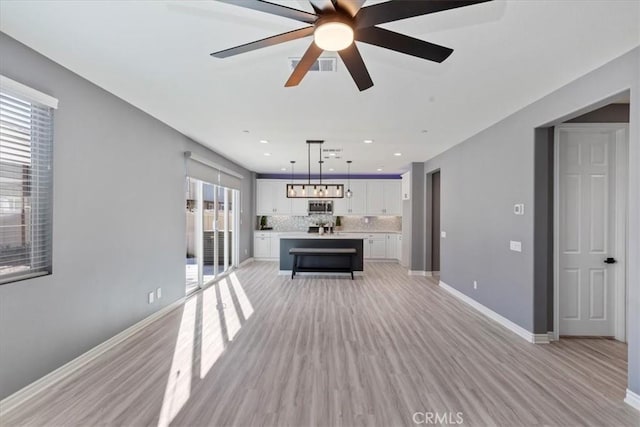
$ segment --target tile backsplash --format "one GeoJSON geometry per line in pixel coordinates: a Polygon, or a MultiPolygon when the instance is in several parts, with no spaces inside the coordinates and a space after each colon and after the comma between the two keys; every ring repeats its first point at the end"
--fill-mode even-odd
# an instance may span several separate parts
{"type": "MultiPolygon", "coordinates": [[[[402,223],[402,216],[341,216],[341,229],[344,231],[401,231],[402,223]]],[[[328,223],[332,221],[335,225],[336,217],[329,215],[316,215],[312,216],[267,216],[267,227],[272,227],[274,231],[307,231],[309,226],[315,225],[319,222],[328,223]]],[[[260,216],[256,218],[256,229],[259,229],[260,216]]]]}

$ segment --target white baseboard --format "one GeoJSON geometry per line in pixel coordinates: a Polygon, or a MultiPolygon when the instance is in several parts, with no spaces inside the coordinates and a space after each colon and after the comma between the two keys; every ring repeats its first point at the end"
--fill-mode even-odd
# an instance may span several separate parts
{"type": "Polygon", "coordinates": [[[624,400],[625,404],[626,403],[635,409],[639,411],[640,411],[640,395],[628,389],[626,391],[626,396],[624,400]]]}
{"type": "Polygon", "coordinates": [[[549,344],[550,342],[549,336],[548,333],[544,333],[540,334],[532,334],[532,342],[535,344],[549,344]]]}
{"type": "Polygon", "coordinates": [[[254,262],[254,258],[252,257],[250,257],[240,263],[238,267],[243,267],[250,263],[254,262]]]}
{"type": "Polygon", "coordinates": [[[547,332],[549,342],[556,341],[557,341],[557,339],[555,335],[554,331],[548,331],[548,334],[547,332]]]}
{"type": "Polygon", "coordinates": [[[430,271],[410,270],[408,270],[408,275],[411,276],[433,277],[433,273],[430,271]]]}
{"type": "Polygon", "coordinates": [[[48,387],[64,378],[135,334],[152,323],[158,320],[184,303],[187,297],[183,297],[157,311],[114,336],[51,372],[0,401],[0,414],[5,414],[36,395],[43,391],[48,387]]]}
{"type": "Polygon", "coordinates": [[[489,318],[515,333],[529,342],[538,344],[549,343],[548,336],[547,334],[534,334],[504,317],[454,288],[441,281],[440,280],[439,286],[454,296],[477,310],[489,318]]]}

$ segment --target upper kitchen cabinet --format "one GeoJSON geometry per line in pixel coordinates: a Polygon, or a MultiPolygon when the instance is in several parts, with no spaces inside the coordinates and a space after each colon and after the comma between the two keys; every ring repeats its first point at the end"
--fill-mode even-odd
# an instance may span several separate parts
{"type": "Polygon", "coordinates": [[[257,215],[290,215],[292,210],[291,199],[286,197],[286,182],[282,180],[273,181],[267,180],[257,180],[256,190],[257,194],[256,201],[256,211],[257,215]]]}
{"type": "MultiPolygon", "coordinates": [[[[367,211],[366,210],[367,206],[366,202],[367,198],[367,181],[361,180],[362,181],[351,180],[350,188],[352,192],[352,197],[350,198],[334,199],[334,215],[366,215],[367,211]]],[[[344,182],[344,187],[345,195],[348,189],[347,182],[344,182]]]]}
{"type": "Polygon", "coordinates": [[[397,216],[401,215],[401,205],[402,201],[401,188],[401,182],[397,180],[381,180],[379,181],[369,181],[367,186],[366,211],[368,215],[390,215],[397,216]]]}

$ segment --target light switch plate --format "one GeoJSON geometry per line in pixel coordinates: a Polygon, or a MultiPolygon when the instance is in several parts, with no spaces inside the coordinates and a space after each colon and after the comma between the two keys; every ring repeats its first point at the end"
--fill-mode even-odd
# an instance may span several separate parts
{"type": "Polygon", "coordinates": [[[441,238],[446,238],[446,231],[441,231],[441,238]]]}
{"type": "Polygon", "coordinates": [[[156,291],[156,297],[157,299],[161,299],[162,297],[162,290],[161,288],[157,288],[156,291]]]}
{"type": "Polygon", "coordinates": [[[154,297],[154,292],[149,292],[148,297],[148,303],[151,304],[153,303],[155,298],[154,297]]]}
{"type": "Polygon", "coordinates": [[[511,251],[522,252],[522,243],[519,241],[510,241],[510,249],[511,251]]]}

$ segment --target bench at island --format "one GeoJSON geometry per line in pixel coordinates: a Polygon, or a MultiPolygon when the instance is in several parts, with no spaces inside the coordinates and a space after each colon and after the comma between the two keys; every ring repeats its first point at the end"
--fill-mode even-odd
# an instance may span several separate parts
{"type": "Polygon", "coordinates": [[[294,256],[291,278],[292,280],[297,272],[347,272],[351,274],[352,281],[354,279],[353,268],[353,259],[356,253],[356,248],[291,248],[288,253],[294,256]],[[349,260],[348,267],[330,266],[313,266],[307,267],[301,264],[305,256],[332,256],[345,257],[349,260]]]}
{"type": "Polygon", "coordinates": [[[363,271],[363,237],[348,233],[318,235],[299,232],[301,233],[284,233],[280,235],[280,253],[279,266],[280,274],[290,274],[294,277],[294,258],[297,265],[296,272],[313,272],[322,273],[345,272],[349,273],[363,271]],[[295,254],[296,250],[301,250],[304,254],[295,254]],[[348,252],[342,252],[345,248],[348,252]],[[318,249],[322,250],[314,253],[318,249]]]}

